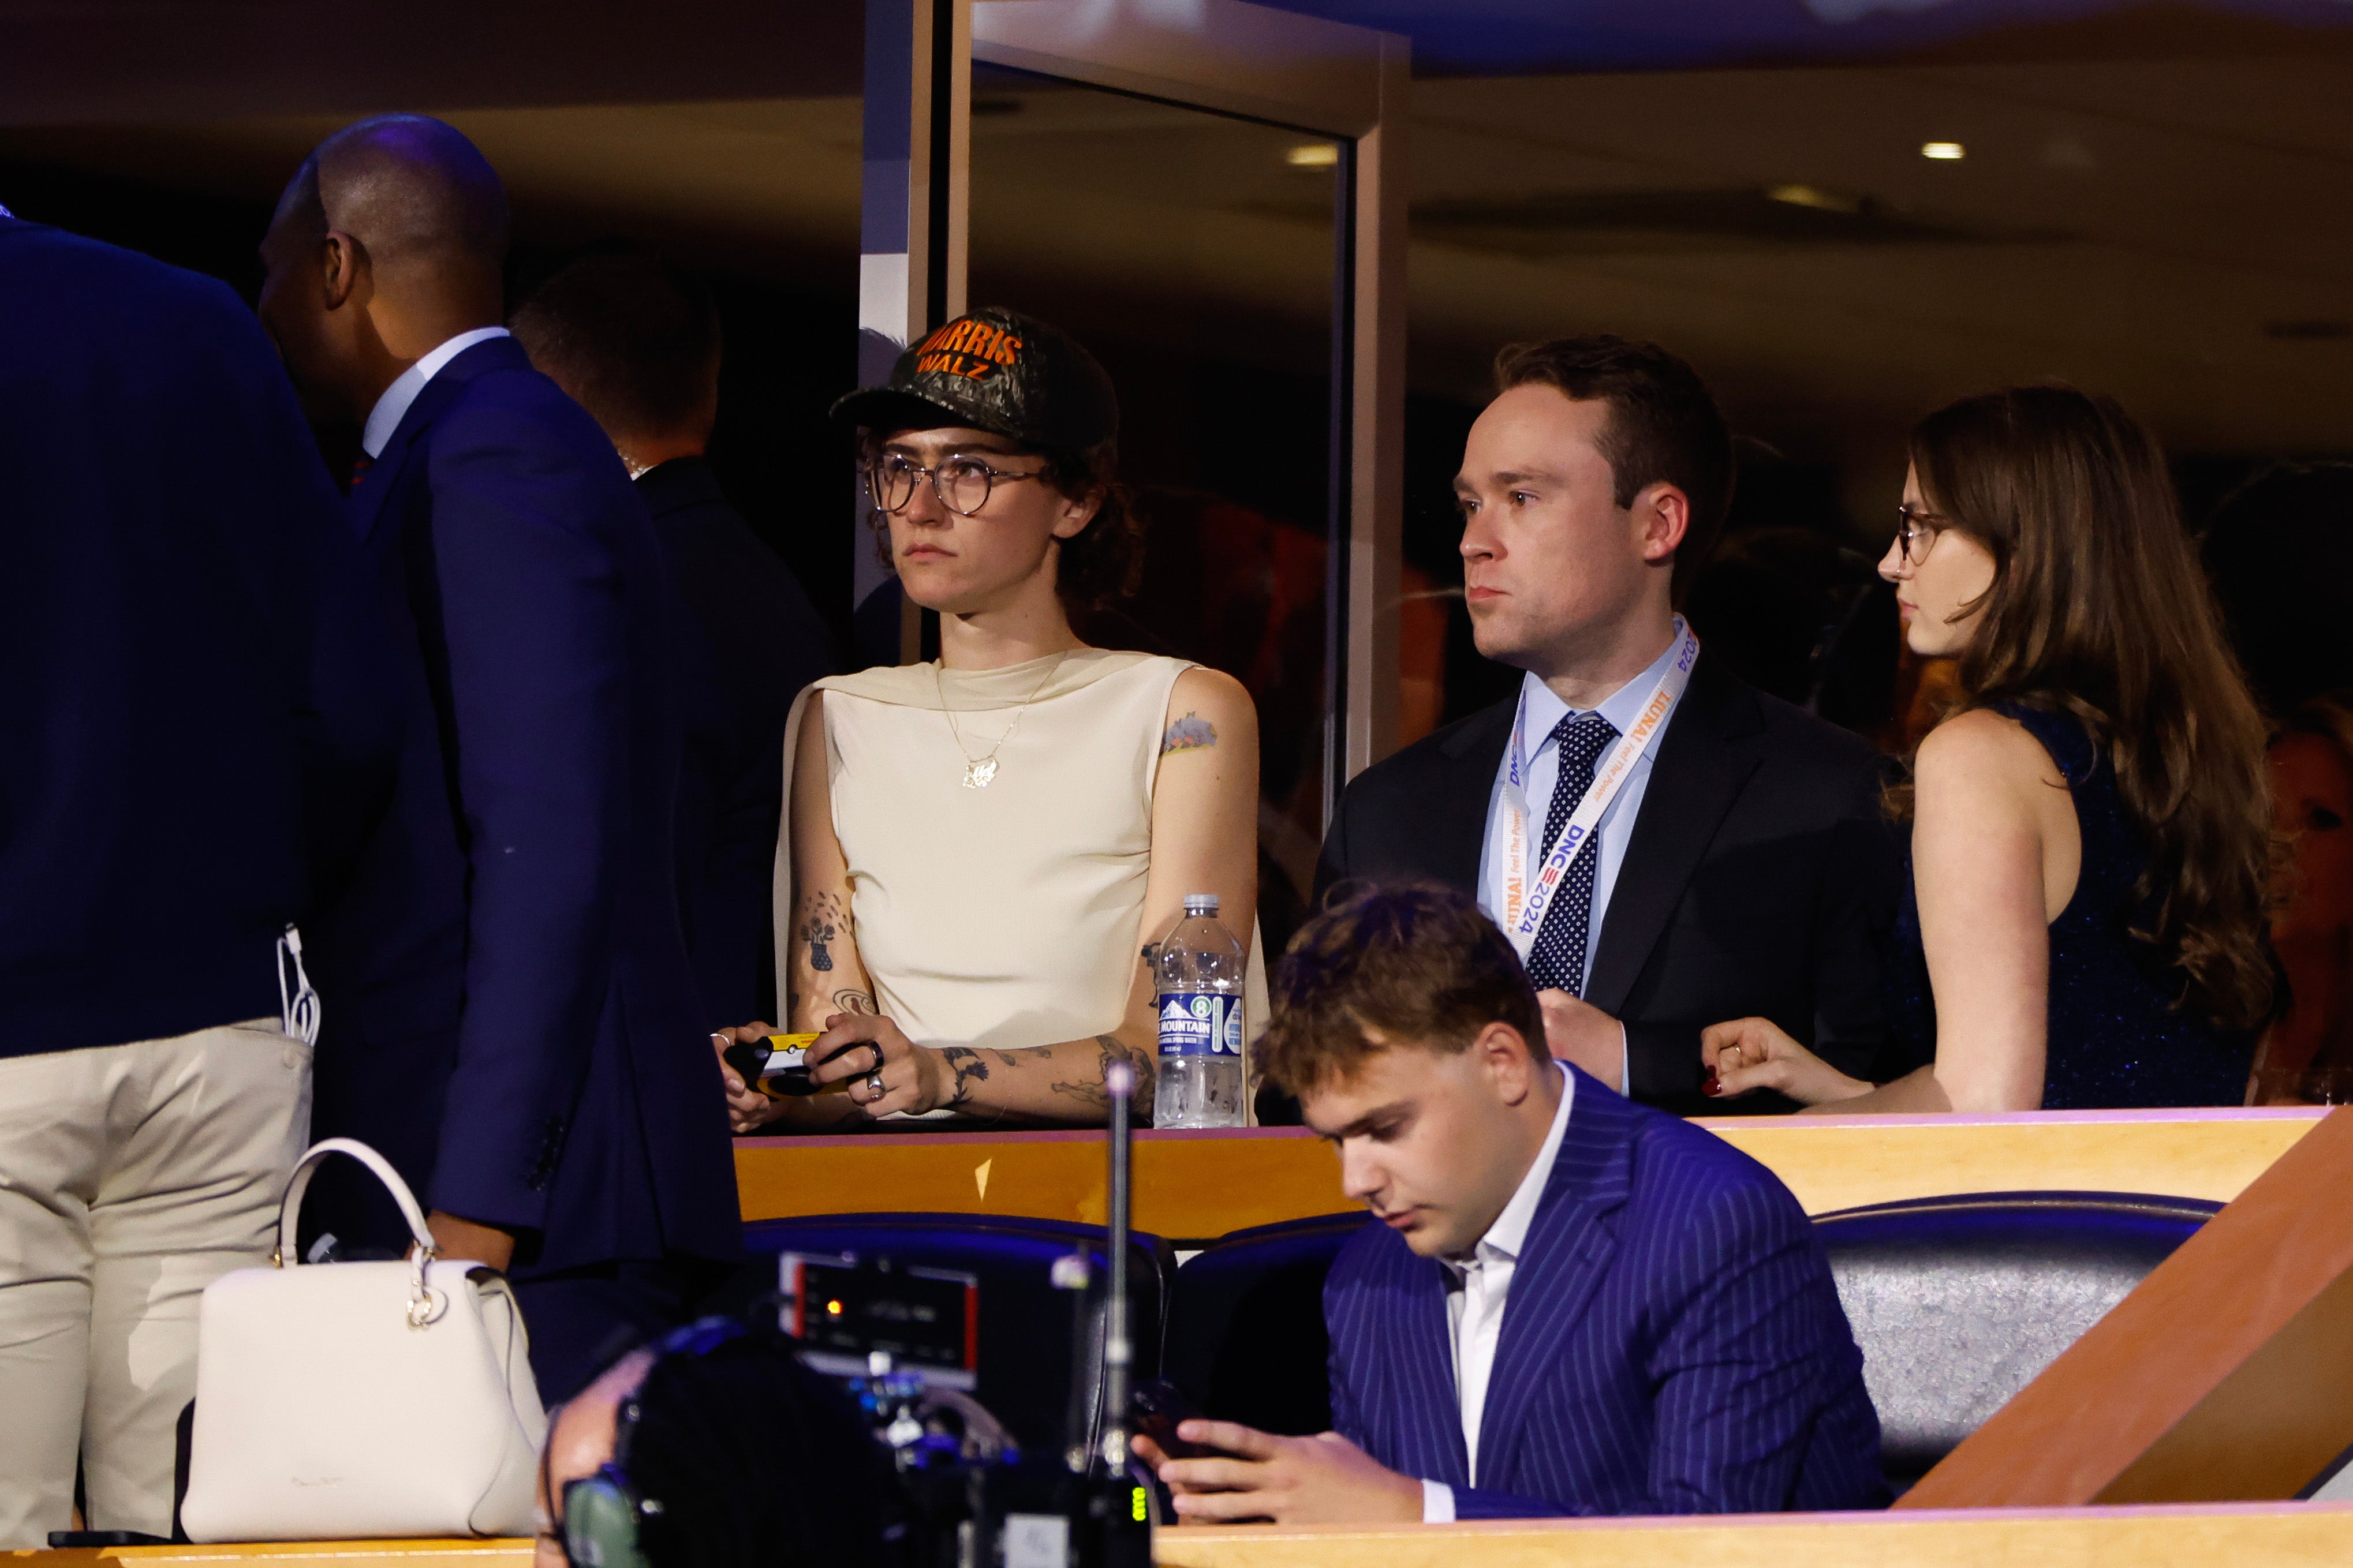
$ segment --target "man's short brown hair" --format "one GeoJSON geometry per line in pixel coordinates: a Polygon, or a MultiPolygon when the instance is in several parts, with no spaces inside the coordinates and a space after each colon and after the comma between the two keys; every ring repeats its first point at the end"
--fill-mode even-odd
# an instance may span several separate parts
{"type": "Polygon", "coordinates": [[[1472,899],[1457,891],[1427,883],[1364,888],[1311,919],[1292,940],[1272,977],[1271,1020],[1256,1048],[1262,1072],[1281,1089],[1294,1095],[1353,1076],[1370,1057],[1388,1047],[1369,1040],[1366,1030],[1377,1030],[1385,1039],[1453,1054],[1467,1049],[1487,1025],[1502,1021],[1518,1029],[1534,1054],[1545,1051],[1542,1016],[1534,990],[1511,944],[1472,899]]]}
{"type": "Polygon", "coordinates": [[[1496,357],[1497,395],[1525,384],[1549,385],[1575,401],[1605,401],[1609,414],[1599,447],[1612,469],[1614,504],[1628,509],[1646,487],[1665,481],[1682,489],[1691,505],[1686,534],[1677,550],[1672,574],[1677,598],[1712,549],[1729,508],[1736,475],[1730,430],[1705,384],[1688,363],[1655,343],[1599,333],[1505,346],[1496,357]]]}
{"type": "Polygon", "coordinates": [[[547,279],[515,311],[509,326],[537,367],[559,379],[609,435],[643,438],[685,434],[705,437],[715,407],[723,344],[719,318],[710,290],[698,278],[647,247],[627,246],[592,249],[547,279]]]}

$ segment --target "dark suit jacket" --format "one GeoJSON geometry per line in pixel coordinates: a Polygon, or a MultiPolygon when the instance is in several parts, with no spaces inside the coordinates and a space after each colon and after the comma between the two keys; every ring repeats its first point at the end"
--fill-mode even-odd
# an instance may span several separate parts
{"type": "Polygon", "coordinates": [[[1367,1226],[1340,1252],[1324,1288],[1334,1426],[1389,1468],[1453,1487],[1458,1518],[1785,1511],[1857,1508],[1883,1504],[1878,1424],[1862,1377],[1862,1362],[1819,1241],[1796,1200],[1771,1173],[1712,1134],[1621,1099],[1579,1073],[1573,1111],[1511,1282],[1480,1431],[1477,1489],[1468,1489],[1469,1468],[1450,1345],[1446,1271],[1384,1226],[1367,1226]]]}
{"type": "Polygon", "coordinates": [[[727,1258],[737,1245],[737,1209],[721,1088],[678,927],[673,863],[675,779],[680,745],[670,650],[678,614],[647,516],[610,446],[588,417],[502,337],[466,349],[427,385],[351,497],[349,511],[406,652],[412,708],[396,805],[355,886],[314,942],[326,1023],[318,1065],[317,1132],[359,1136],[391,1155],[431,1205],[520,1231],[519,1273],[676,1253],[727,1258]]]}
{"type": "Polygon", "coordinates": [[[712,1027],[776,1017],[771,880],[782,806],[781,746],[791,703],[803,688],[834,670],[823,624],[789,567],[755,536],[726,500],[708,462],[690,457],[666,462],[638,477],[637,489],[652,514],[658,542],[688,614],[680,639],[685,745],[678,803],[678,884],[682,927],[702,996],[703,1020],[712,1027]]]}
{"type": "Polygon", "coordinates": [[[42,226],[0,217],[0,1057],[161,1038],[280,1012],[276,941],[345,867],[389,790],[400,715],[388,679],[388,650],[332,490],[275,353],[249,310],[221,283],[42,226]]]}
{"type": "MultiPolygon", "coordinates": [[[[1880,804],[1880,762],[1867,743],[1743,683],[1703,649],[1687,689],[1659,743],[1637,821],[1607,910],[1584,998],[1626,1025],[1633,1096],[1684,1115],[1789,1109],[1779,1095],[1719,1102],[1700,1095],[1699,1032],[1709,1023],[1765,1016],[1846,1072],[1884,1079],[1918,1064],[1891,1059],[1882,985],[1881,946],[1893,920],[1900,862],[1880,804]]],[[[1341,879],[1430,879],[1475,894],[1487,808],[1515,710],[1508,700],[1454,723],[1366,770],[1345,789],[1319,860],[1316,899],[1341,879]]]]}

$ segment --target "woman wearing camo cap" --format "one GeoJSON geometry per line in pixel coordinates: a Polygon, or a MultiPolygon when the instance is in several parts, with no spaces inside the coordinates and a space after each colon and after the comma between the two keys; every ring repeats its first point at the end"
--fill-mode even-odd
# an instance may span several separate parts
{"type": "MultiPolygon", "coordinates": [[[[773,1101],[726,1071],[733,1126],[821,1131],[887,1117],[955,1115],[993,1124],[1100,1123],[1106,1114],[1105,1072],[1121,1060],[1135,1068],[1139,1110],[1148,1110],[1156,1044],[1155,984],[1139,951],[1177,924],[1187,894],[1215,893],[1229,928],[1250,930],[1256,900],[1257,722],[1250,697],[1231,677],[1176,658],[1086,647],[1070,615],[1132,592],[1142,563],[1142,532],[1116,480],[1117,400],[1101,364],[1058,329],[1008,310],[984,307],[947,324],[902,356],[886,384],[844,397],[833,416],[857,429],[873,514],[908,599],[940,615],[940,659],[824,679],[804,695],[788,731],[788,798],[777,873],[778,963],[792,1031],[823,1033],[807,1052],[818,1084],[848,1082],[848,1092],[773,1101]]],[[[1263,1019],[1263,982],[1252,929],[1249,1016],[1263,1019]]],[[[769,1033],[764,1022],[733,1032],[745,1040],[769,1033]]]]}

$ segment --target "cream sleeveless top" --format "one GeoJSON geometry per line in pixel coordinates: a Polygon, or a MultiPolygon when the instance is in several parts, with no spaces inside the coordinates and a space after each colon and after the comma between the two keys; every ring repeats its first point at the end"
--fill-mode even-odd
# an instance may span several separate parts
{"type": "MultiPolygon", "coordinates": [[[[941,670],[934,663],[877,668],[821,680],[832,822],[849,868],[854,938],[881,1008],[918,1045],[1021,1048],[1111,1033],[1123,1022],[1142,943],[1141,921],[1151,858],[1153,792],[1171,690],[1188,662],[1139,653],[1082,649],[987,671],[941,670]],[[989,786],[964,787],[967,761],[987,756],[1007,731],[989,786]]],[[[805,691],[786,729],[786,830],[780,835],[776,885],[778,975],[790,975],[789,786],[805,691]]],[[[1266,996],[1253,911],[1224,911],[1230,930],[1250,920],[1250,984],[1244,1001],[1251,1034],[1264,1026],[1266,996]]]]}

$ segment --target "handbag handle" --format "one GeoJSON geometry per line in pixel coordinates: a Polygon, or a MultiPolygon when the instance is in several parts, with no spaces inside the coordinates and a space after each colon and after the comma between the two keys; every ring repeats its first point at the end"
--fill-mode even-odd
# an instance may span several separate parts
{"type": "Polygon", "coordinates": [[[437,1248],[423,1213],[413,1194],[393,1165],[374,1149],[356,1140],[338,1137],[321,1141],[303,1153],[291,1174],[282,1200],[279,1226],[277,1261],[281,1267],[301,1262],[297,1250],[298,1222],[305,1194],[317,1166],[332,1154],[340,1153],[353,1157],[367,1167],[388,1189],[408,1226],[421,1258],[430,1258],[437,1248]]]}

